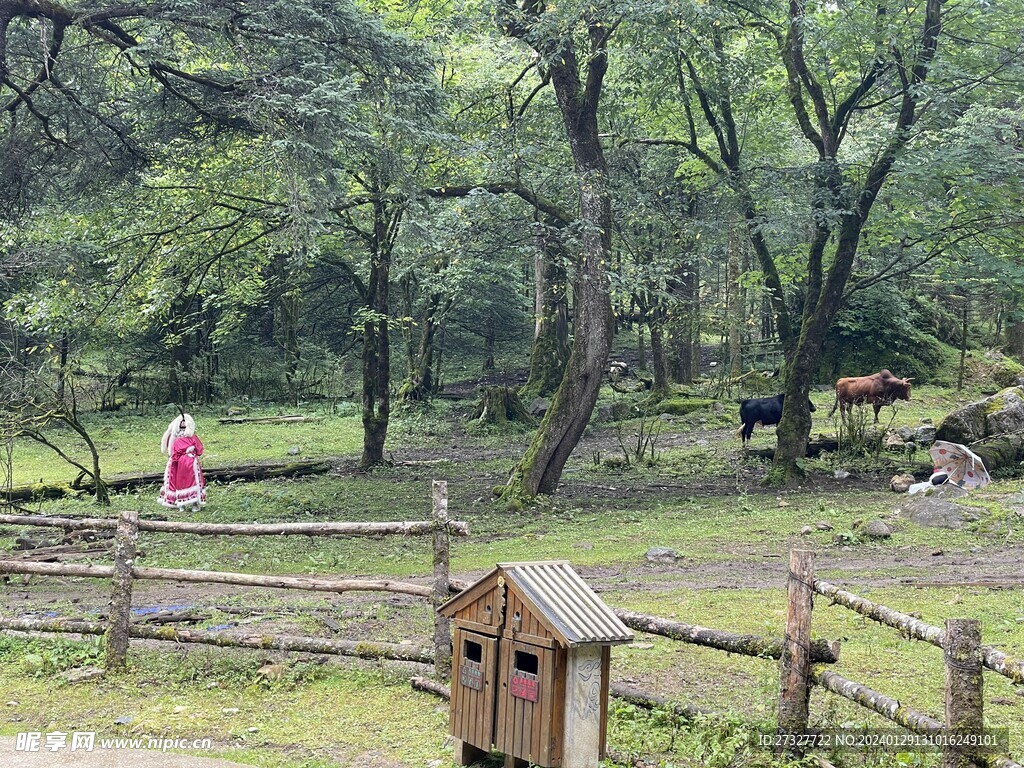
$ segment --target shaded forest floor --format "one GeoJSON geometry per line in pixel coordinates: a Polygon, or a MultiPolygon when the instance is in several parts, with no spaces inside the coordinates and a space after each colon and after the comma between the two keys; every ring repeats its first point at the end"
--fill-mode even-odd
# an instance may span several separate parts
{"type": "MultiPolygon", "coordinates": [[[[780,494],[760,486],[768,464],[745,456],[736,437],[736,404],[659,421],[655,461],[622,467],[623,446],[635,439],[640,421],[592,425],[568,466],[558,495],[524,514],[511,514],[493,501],[493,486],[502,484],[529,440],[529,432],[494,432],[464,424],[469,401],[399,412],[389,437],[394,464],[365,475],[354,470],[360,426],[355,414],[319,412],[320,421],[267,426],[217,424],[214,412],[197,414],[209,465],[287,458],[295,447],[302,458],[331,456],[337,468],[326,476],[212,486],[209,505],[200,515],[172,515],[216,522],[425,519],[430,515],[430,478],[448,479],[451,516],[468,521],[472,535],[453,544],[453,570],[468,579],[505,560],[569,559],[610,604],[721,629],[782,635],[786,554],[793,546],[816,549],[820,576],[936,624],[953,615],[981,618],[986,640],[1014,656],[1024,655],[1024,551],[1024,482],[1003,479],[969,497],[979,520],[959,530],[923,528],[894,515],[900,499],[886,488],[893,472],[920,465],[927,455],[849,458],[827,457],[809,462],[806,486],[780,494]],[[894,529],[888,540],[865,539],[858,523],[880,517],[894,529]],[[645,556],[650,547],[671,547],[679,558],[652,563],[645,556]],[[982,579],[1001,582],[1002,589],[971,586],[982,579]]],[[[0,681],[8,701],[0,731],[75,729],[213,738],[219,754],[256,765],[313,768],[324,766],[450,766],[445,705],[407,688],[414,665],[378,665],[261,653],[135,645],[133,670],[124,678],[69,685],[62,671],[97,660],[96,643],[0,637],[0,681]],[[258,670],[278,658],[288,658],[282,678],[270,681],[258,670]],[[127,727],[112,724],[122,715],[133,718],[127,727]]],[[[654,693],[734,714],[729,723],[692,728],[616,705],[610,732],[611,745],[621,753],[686,765],[770,764],[771,756],[736,744],[749,723],[773,718],[776,665],[641,636],[633,646],[614,649],[613,676],[654,693]]],[[[138,609],[189,605],[205,615],[201,627],[258,633],[281,632],[418,643],[429,636],[432,615],[423,601],[375,595],[294,597],[290,592],[141,581],[133,602],[138,609]]],[[[431,567],[428,543],[417,539],[248,539],[142,534],[144,565],[248,572],[399,577],[426,582],[431,567]]],[[[844,641],[839,671],[934,715],[942,713],[942,654],[831,606],[815,612],[815,634],[844,641]]],[[[93,617],[107,606],[105,582],[13,577],[4,588],[0,608],[6,616],[63,615],[93,617]]],[[[157,441],[169,416],[114,414],[91,417],[108,472],[160,469],[157,441]]],[[[31,504],[38,513],[92,516],[127,508],[162,517],[153,488],[114,496],[112,510],[100,510],[86,497],[31,504]]],[[[1024,742],[1024,699],[1006,679],[986,678],[989,721],[1013,728],[1011,747],[1024,742]]],[[[957,402],[957,394],[927,388],[897,412],[893,426],[935,422],[957,402]]],[[[71,479],[67,468],[31,446],[18,446],[14,481],[71,479]]],[[[868,714],[815,693],[811,709],[820,723],[872,722],[868,714]]],[[[832,432],[830,393],[817,393],[814,432],[832,432]]],[[[0,547],[11,549],[23,530],[0,530],[0,547]]],[[[754,446],[772,445],[772,430],[757,429],[754,446]]],[[[849,754],[834,758],[845,765],[869,759],[849,754]]]]}

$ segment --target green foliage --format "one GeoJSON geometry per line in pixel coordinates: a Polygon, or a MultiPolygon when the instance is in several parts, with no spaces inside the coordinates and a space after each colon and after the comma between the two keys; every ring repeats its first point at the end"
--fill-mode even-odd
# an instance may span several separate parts
{"type": "Polygon", "coordinates": [[[898,377],[913,377],[915,382],[926,383],[940,379],[947,373],[942,369],[946,360],[942,343],[918,327],[919,317],[901,293],[886,286],[876,286],[852,294],[838,315],[828,335],[819,377],[827,382],[840,377],[866,375],[887,367],[898,377]]]}

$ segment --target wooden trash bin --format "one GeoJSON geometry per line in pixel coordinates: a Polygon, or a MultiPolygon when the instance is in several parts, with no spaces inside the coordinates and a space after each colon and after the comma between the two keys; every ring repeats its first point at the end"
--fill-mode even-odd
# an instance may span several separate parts
{"type": "Polygon", "coordinates": [[[505,754],[507,766],[525,765],[526,761],[545,768],[596,768],[604,753],[607,723],[610,651],[612,645],[632,642],[632,633],[566,562],[502,563],[438,610],[455,621],[450,730],[456,740],[456,761],[466,766],[495,749],[505,754]]]}

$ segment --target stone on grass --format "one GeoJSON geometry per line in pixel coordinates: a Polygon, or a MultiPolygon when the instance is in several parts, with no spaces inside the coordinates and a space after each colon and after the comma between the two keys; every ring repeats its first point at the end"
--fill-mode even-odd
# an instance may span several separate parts
{"type": "Polygon", "coordinates": [[[913,441],[920,445],[925,447],[929,446],[935,442],[937,429],[931,424],[925,424],[915,429],[913,435],[913,441]]]}
{"type": "Polygon", "coordinates": [[[287,450],[287,454],[291,456],[298,456],[301,452],[300,446],[292,446],[287,450]]]}
{"type": "MultiPolygon", "coordinates": [[[[910,497],[900,505],[898,512],[900,517],[923,527],[958,529],[970,522],[979,520],[975,511],[957,504],[949,500],[957,495],[950,492],[936,493],[945,487],[941,486],[929,494],[917,494],[910,497]]],[[[961,489],[955,489],[964,493],[961,489]]]]}
{"type": "Polygon", "coordinates": [[[815,526],[817,530],[822,531],[829,531],[833,530],[833,526],[825,521],[818,521],[815,526]]]}
{"type": "Polygon", "coordinates": [[[840,468],[835,470],[833,474],[835,478],[841,480],[849,478],[851,474],[849,471],[840,468]]]}
{"type": "Polygon", "coordinates": [[[80,668],[67,670],[63,675],[64,679],[70,684],[83,682],[104,677],[105,671],[101,668],[93,666],[89,666],[80,668]]]}
{"type": "Polygon", "coordinates": [[[897,474],[891,478],[889,486],[892,491],[896,493],[906,493],[915,481],[914,476],[909,474],[897,474]]]}
{"type": "Polygon", "coordinates": [[[673,563],[680,558],[680,554],[675,549],[664,547],[652,547],[645,553],[645,557],[649,562],[668,563],[673,563]]]}
{"type": "Polygon", "coordinates": [[[879,539],[885,539],[891,537],[893,532],[889,525],[878,519],[870,521],[861,528],[861,533],[868,538],[879,539]]]}
{"type": "Polygon", "coordinates": [[[814,528],[808,525],[803,527],[800,532],[800,535],[809,535],[814,532],[814,528]]]}

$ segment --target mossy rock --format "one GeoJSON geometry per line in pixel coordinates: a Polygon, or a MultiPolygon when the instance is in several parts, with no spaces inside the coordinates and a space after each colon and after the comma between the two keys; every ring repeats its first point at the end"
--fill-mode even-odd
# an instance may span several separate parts
{"type": "Polygon", "coordinates": [[[936,434],[936,439],[965,444],[969,444],[987,437],[1024,431],[1024,387],[1010,387],[982,400],[971,403],[949,414],[941,423],[936,434]]]}
{"type": "Polygon", "coordinates": [[[666,414],[678,416],[684,416],[688,414],[699,410],[711,408],[717,401],[711,399],[689,398],[667,398],[650,407],[648,414],[666,414]]]}

